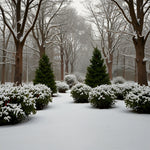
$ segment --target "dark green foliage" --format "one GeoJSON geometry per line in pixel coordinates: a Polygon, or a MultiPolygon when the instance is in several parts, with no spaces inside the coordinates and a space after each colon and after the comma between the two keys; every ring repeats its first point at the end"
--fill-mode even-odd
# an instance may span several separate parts
{"type": "Polygon", "coordinates": [[[126,97],[125,102],[126,106],[133,109],[133,111],[140,113],[150,113],[150,88],[145,86],[139,86],[139,85],[133,89],[132,90],[126,97]]]}
{"type": "Polygon", "coordinates": [[[111,108],[111,107],[114,103],[114,99],[108,95],[104,95],[102,96],[106,98],[105,99],[101,98],[102,99],[98,99],[98,97],[92,97],[94,98],[90,100],[90,104],[91,103],[93,107],[103,109],[111,108]]]}
{"type": "MultiPolygon", "coordinates": [[[[42,110],[43,108],[49,104],[49,102],[51,102],[52,101],[50,97],[46,96],[48,97],[43,98],[45,99],[41,98],[36,100],[36,109],[38,110],[42,110]]],[[[38,95],[37,94],[37,96],[38,96],[38,95]]]]}
{"type": "Polygon", "coordinates": [[[108,74],[106,71],[106,67],[104,63],[104,59],[103,61],[100,51],[96,48],[95,47],[92,58],[90,61],[91,62],[90,66],[87,68],[87,72],[85,82],[86,84],[92,87],[97,87],[95,86],[106,84],[110,84],[110,82],[108,74]]]}
{"type": "Polygon", "coordinates": [[[114,103],[115,105],[115,99],[114,101],[115,96],[113,90],[112,92],[112,88],[111,85],[102,85],[100,86],[99,86],[93,89],[91,93],[90,91],[89,100],[90,104],[91,103],[93,107],[103,109],[107,108],[111,108],[114,103]]]}
{"type": "Polygon", "coordinates": [[[56,84],[54,79],[54,75],[52,70],[51,68],[51,64],[49,63],[49,59],[47,55],[42,55],[44,56],[40,59],[39,63],[39,67],[36,71],[35,79],[34,79],[33,83],[36,84],[40,84],[38,83],[44,84],[50,88],[52,92],[52,94],[57,92],[56,84]]]}
{"type": "Polygon", "coordinates": [[[77,103],[87,103],[90,101],[88,101],[90,90],[91,92],[91,87],[88,86],[84,84],[80,83],[78,84],[77,84],[73,87],[71,91],[71,96],[75,99],[73,100],[77,103]]]}

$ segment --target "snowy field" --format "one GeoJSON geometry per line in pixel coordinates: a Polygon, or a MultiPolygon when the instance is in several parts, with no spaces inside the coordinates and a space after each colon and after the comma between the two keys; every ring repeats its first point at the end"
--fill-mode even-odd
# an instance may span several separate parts
{"type": "Polygon", "coordinates": [[[77,104],[73,103],[73,100],[70,96],[69,92],[65,94],[59,94],[58,97],[53,98],[53,103],[50,103],[48,107],[44,110],[36,112],[38,113],[30,117],[29,120],[23,123],[12,126],[0,126],[0,150],[150,150],[150,115],[146,114],[139,114],[133,113],[127,109],[122,101],[117,102],[114,108],[110,109],[105,109],[103,110],[92,108],[90,104],[77,104]]]}

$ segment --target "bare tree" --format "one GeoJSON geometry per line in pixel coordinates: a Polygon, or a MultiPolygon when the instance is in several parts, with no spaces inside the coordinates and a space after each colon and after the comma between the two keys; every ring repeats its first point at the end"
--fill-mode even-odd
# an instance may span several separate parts
{"type": "MultiPolygon", "coordinates": [[[[22,67],[23,54],[23,50],[24,44],[26,40],[27,37],[33,28],[36,22],[39,12],[41,4],[43,0],[39,0],[38,2],[35,0],[13,0],[11,4],[10,2],[10,5],[13,5],[13,10],[15,13],[15,30],[14,30],[10,21],[9,22],[10,18],[7,16],[7,12],[11,11],[8,6],[8,11],[6,11],[5,12],[4,7],[1,3],[0,7],[0,11],[1,10],[4,22],[10,31],[14,39],[15,44],[16,48],[15,68],[15,73],[14,82],[18,85],[22,83],[22,71],[23,65],[22,67]],[[29,27],[26,26],[28,21],[29,14],[29,10],[30,10],[35,7],[37,7],[37,9],[35,17],[31,26],[29,27]]],[[[4,0],[6,1],[8,0],[4,0]]]]}
{"type": "Polygon", "coordinates": [[[121,2],[118,0],[112,0],[118,7],[129,24],[131,24],[133,28],[134,32],[133,39],[133,43],[135,47],[136,53],[136,58],[138,73],[138,83],[141,85],[148,85],[147,80],[146,64],[145,55],[145,45],[147,40],[150,33],[150,29],[144,36],[144,32],[143,32],[145,24],[145,19],[147,14],[148,14],[150,7],[150,5],[149,0],[122,0],[121,2]],[[124,7],[126,7],[125,11],[124,8],[124,7]]]}
{"type": "Polygon", "coordinates": [[[106,61],[106,64],[107,66],[110,79],[112,79],[112,74],[113,56],[114,52],[121,38],[121,33],[119,34],[112,31],[117,30],[119,30],[121,27],[124,31],[126,27],[126,25],[124,19],[121,18],[120,12],[118,12],[118,8],[113,6],[111,1],[107,0],[101,0],[95,5],[88,4],[87,7],[91,15],[90,17],[91,17],[90,21],[95,24],[99,33],[100,37],[100,44],[102,51],[103,54],[106,61]]]}
{"type": "MultiPolygon", "coordinates": [[[[42,5],[36,24],[33,30],[32,29],[33,36],[36,42],[40,52],[40,56],[41,58],[44,53],[45,55],[46,47],[49,47],[49,44],[53,44],[53,42],[55,38],[55,32],[53,32],[53,28],[57,28],[59,25],[60,24],[55,24],[54,20],[57,16],[62,6],[65,1],[66,0],[63,0],[59,1],[45,1],[42,5]]],[[[34,14],[33,15],[34,17],[34,14]]]]}

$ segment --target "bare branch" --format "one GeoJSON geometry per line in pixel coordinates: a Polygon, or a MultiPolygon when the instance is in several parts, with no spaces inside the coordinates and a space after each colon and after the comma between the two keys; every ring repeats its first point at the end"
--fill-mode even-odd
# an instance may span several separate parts
{"type": "Polygon", "coordinates": [[[35,24],[40,10],[41,4],[43,0],[40,0],[37,10],[36,15],[34,19],[33,23],[30,28],[25,35],[22,41],[22,42],[26,42],[25,41],[28,35],[34,27],[35,24]]]}
{"type": "MultiPolygon", "coordinates": [[[[130,21],[129,19],[126,15],[124,11],[121,7],[115,0],[110,0],[112,1],[117,5],[126,19],[131,25],[132,23],[131,19],[130,21]]],[[[124,0],[128,3],[130,3],[126,0],[124,0]]]]}
{"type": "Polygon", "coordinates": [[[4,11],[1,5],[0,6],[0,10],[1,10],[4,22],[12,34],[14,38],[15,42],[16,41],[16,37],[15,33],[8,23],[5,16],[4,11]]]}

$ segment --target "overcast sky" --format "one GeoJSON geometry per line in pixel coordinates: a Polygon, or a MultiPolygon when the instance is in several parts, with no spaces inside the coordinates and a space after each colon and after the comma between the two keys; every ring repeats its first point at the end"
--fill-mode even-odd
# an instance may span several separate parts
{"type": "Polygon", "coordinates": [[[77,10],[80,15],[85,15],[86,11],[85,13],[86,9],[85,10],[84,5],[86,0],[71,0],[73,1],[71,5],[73,7],[77,10]]]}

